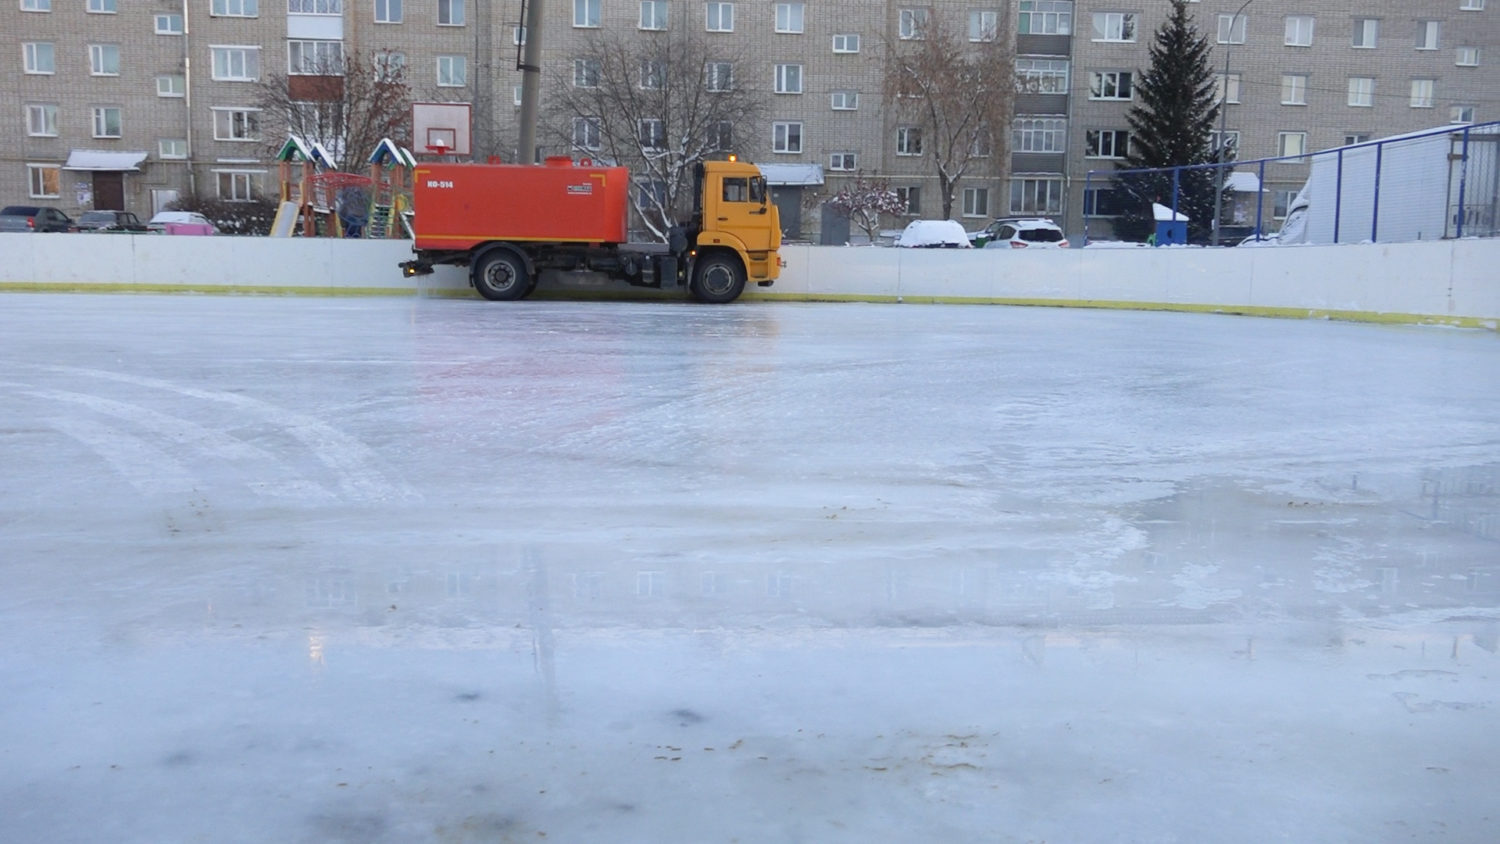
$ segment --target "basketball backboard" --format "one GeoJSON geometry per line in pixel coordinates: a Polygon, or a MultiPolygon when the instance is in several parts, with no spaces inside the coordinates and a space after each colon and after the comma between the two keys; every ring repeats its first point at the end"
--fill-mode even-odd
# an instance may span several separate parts
{"type": "Polygon", "coordinates": [[[471,105],[467,103],[444,103],[418,102],[412,104],[413,122],[412,146],[418,155],[447,155],[467,157],[471,155],[471,105]]]}

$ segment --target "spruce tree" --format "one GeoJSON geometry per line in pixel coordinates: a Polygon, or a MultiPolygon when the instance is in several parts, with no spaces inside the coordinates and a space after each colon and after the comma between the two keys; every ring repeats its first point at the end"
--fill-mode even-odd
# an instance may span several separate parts
{"type": "MultiPolygon", "coordinates": [[[[1211,145],[1212,131],[1219,114],[1214,73],[1209,62],[1210,46],[1208,40],[1200,34],[1184,0],[1171,0],[1171,16],[1156,30],[1150,51],[1150,69],[1137,75],[1134,87],[1137,101],[1127,113],[1131,141],[1121,169],[1154,168],[1211,163],[1218,159],[1211,145]]],[[[1154,229],[1151,202],[1172,205],[1172,176],[1170,172],[1119,175],[1115,182],[1123,191],[1124,212],[1116,225],[1116,234],[1129,240],[1144,240],[1154,229]]],[[[1215,206],[1216,179],[1212,168],[1179,171],[1177,209],[1188,217],[1189,238],[1200,241],[1211,229],[1215,206]]]]}

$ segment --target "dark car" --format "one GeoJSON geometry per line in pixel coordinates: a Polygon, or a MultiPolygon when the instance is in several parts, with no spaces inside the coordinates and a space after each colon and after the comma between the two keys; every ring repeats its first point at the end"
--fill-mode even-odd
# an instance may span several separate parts
{"type": "Polygon", "coordinates": [[[119,232],[147,232],[147,226],[139,220],[135,214],[125,211],[97,211],[85,211],[76,222],[76,228],[80,231],[119,232]]]}
{"type": "Polygon", "coordinates": [[[73,230],[74,224],[71,218],[58,209],[44,206],[14,205],[0,209],[0,232],[67,232],[73,230]]]}

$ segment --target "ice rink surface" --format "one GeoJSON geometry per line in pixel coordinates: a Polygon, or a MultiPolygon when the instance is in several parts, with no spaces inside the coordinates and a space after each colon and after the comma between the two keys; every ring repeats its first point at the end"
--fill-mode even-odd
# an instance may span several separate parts
{"type": "Polygon", "coordinates": [[[0,298],[0,840],[11,842],[1023,842],[1493,841],[1500,817],[1494,781],[1500,744],[1500,346],[1495,332],[1174,314],[972,306],[521,302],[12,294],[0,298]]]}

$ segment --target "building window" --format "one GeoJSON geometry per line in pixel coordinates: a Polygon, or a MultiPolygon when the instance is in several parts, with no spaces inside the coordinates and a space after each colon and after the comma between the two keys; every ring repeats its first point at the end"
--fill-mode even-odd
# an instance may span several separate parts
{"type": "Polygon", "coordinates": [[[29,194],[30,198],[56,198],[60,196],[60,182],[61,166],[50,164],[27,164],[28,172],[29,194]]]}
{"type": "Polygon", "coordinates": [[[54,104],[28,104],[26,108],[27,114],[27,135],[35,137],[55,137],[58,133],[57,114],[58,106],[54,104]]]}
{"type": "Polygon", "coordinates": [[[1137,15],[1131,12],[1095,12],[1092,17],[1093,26],[1092,41],[1117,42],[1132,42],[1136,41],[1137,15]]]}
{"type": "Polygon", "coordinates": [[[733,127],[731,121],[717,121],[708,125],[705,134],[706,147],[710,150],[717,151],[728,151],[732,149],[733,127]]]}
{"type": "Polygon", "coordinates": [[[998,36],[998,26],[999,12],[995,10],[971,10],[969,13],[968,38],[970,42],[994,42],[998,36]]]}
{"type": "Polygon", "coordinates": [[[706,7],[706,30],[710,32],[732,32],[734,28],[734,4],[730,2],[707,2],[706,7]]]}
{"type": "Polygon", "coordinates": [[[1242,44],[1246,43],[1247,16],[1243,14],[1219,14],[1218,21],[1217,43],[1224,44],[1242,44]]]}
{"type": "Polygon", "coordinates": [[[1313,42],[1315,17],[1306,15],[1290,15],[1285,18],[1285,46],[1311,46],[1313,42]]]}
{"type": "Polygon", "coordinates": [[[912,187],[899,187],[895,188],[897,195],[898,201],[904,205],[906,214],[911,215],[915,215],[920,214],[920,187],[910,186],[912,187]]]}
{"type": "Polygon", "coordinates": [[[711,92],[726,92],[733,89],[733,68],[731,62],[710,62],[705,65],[705,89],[711,92]]]}
{"type": "Polygon", "coordinates": [[[96,76],[118,76],[120,72],[120,53],[118,45],[110,44],[89,44],[90,74],[96,76]]]}
{"type": "Polygon", "coordinates": [[[1210,146],[1211,150],[1227,149],[1232,150],[1238,149],[1240,140],[1240,130],[1226,130],[1221,132],[1215,128],[1209,132],[1210,146]]]}
{"type": "Polygon", "coordinates": [[[1281,105],[1307,105],[1307,98],[1308,75],[1303,74],[1282,74],[1282,84],[1281,105]]]}
{"type": "Polygon", "coordinates": [[[1373,107],[1375,81],[1374,77],[1350,77],[1348,81],[1348,95],[1347,104],[1352,107],[1373,107]]]}
{"type": "Polygon", "coordinates": [[[1440,22],[1433,20],[1423,20],[1417,22],[1415,49],[1420,50],[1435,50],[1439,49],[1440,27],[1440,22]]]}
{"type": "Polygon", "coordinates": [[[1062,207],[1063,181],[1060,177],[1030,177],[1011,179],[1010,214],[1049,215],[1061,213],[1062,207]]]}
{"type": "Polygon", "coordinates": [[[212,0],[211,9],[211,16],[240,17],[258,17],[258,0],[212,0]]]}
{"type": "Polygon", "coordinates": [[[180,35],[184,33],[183,15],[178,14],[155,14],[154,19],[154,33],[160,35],[180,35]]]}
{"type": "Polygon", "coordinates": [[[829,171],[852,172],[858,170],[858,157],[857,153],[851,152],[831,153],[829,160],[829,171]]]}
{"type": "Polygon", "coordinates": [[[1089,217],[1109,217],[1122,215],[1127,210],[1123,191],[1112,187],[1086,188],[1083,198],[1083,215],[1089,217]]]}
{"type": "Polygon", "coordinates": [[[974,188],[964,188],[963,195],[963,217],[989,217],[989,188],[974,188]]]}
{"type": "Polygon", "coordinates": [[[1307,142],[1307,133],[1303,131],[1295,131],[1291,132],[1278,132],[1278,138],[1277,153],[1279,157],[1297,159],[1294,161],[1289,161],[1281,163],[1301,163],[1306,152],[1307,142]]]}
{"type": "Polygon", "coordinates": [[[1434,104],[1434,97],[1435,81],[1431,79],[1412,79],[1411,84],[1410,107],[1415,108],[1432,108],[1434,104]]]}
{"type": "Polygon", "coordinates": [[[647,150],[660,150],[666,147],[665,123],[659,119],[640,119],[638,123],[638,140],[641,147],[647,150]]]}
{"type": "Polygon", "coordinates": [[[1369,141],[1371,137],[1369,133],[1348,133],[1344,135],[1343,146],[1351,146],[1365,143],[1369,141]]]}
{"type": "Polygon", "coordinates": [[[1017,91],[1024,93],[1046,93],[1067,94],[1071,66],[1067,59],[1018,58],[1015,62],[1017,78],[1017,91]]]}
{"type": "Polygon", "coordinates": [[[599,28],[601,20],[601,0],[573,0],[573,26],[577,28],[599,28]]]}
{"type": "Polygon", "coordinates": [[[219,199],[232,202],[252,202],[256,197],[259,172],[255,171],[235,171],[219,170],[215,172],[217,184],[217,194],[219,199]]]}
{"type": "Polygon", "coordinates": [[[1226,76],[1223,72],[1215,74],[1216,92],[1216,101],[1220,103],[1226,103],[1236,104],[1240,103],[1241,74],[1237,72],[1230,73],[1226,76]]]}
{"type": "Polygon", "coordinates": [[[1485,0],[1461,0],[1459,10],[1483,10],[1485,7],[1485,0]]]}
{"type": "Polygon", "coordinates": [[[663,31],[668,29],[668,19],[667,0],[643,0],[640,4],[640,12],[638,28],[642,30],[663,31]]]}
{"type": "Polygon", "coordinates": [[[796,154],[802,152],[802,122],[774,122],[773,127],[773,152],[777,153],[796,154]]]}
{"type": "Polygon", "coordinates": [[[259,47],[211,47],[212,65],[212,79],[219,81],[256,81],[259,77],[259,47]]]}
{"type": "Polygon", "coordinates": [[[987,158],[993,154],[993,138],[990,132],[983,130],[975,133],[971,138],[969,149],[970,156],[976,158],[987,158]]]}
{"type": "Polygon", "coordinates": [[[394,81],[404,77],[407,66],[407,56],[403,52],[391,50],[385,50],[376,53],[373,58],[376,80],[381,81],[394,81]]]}
{"type": "Polygon", "coordinates": [[[512,27],[512,42],[514,46],[524,46],[526,43],[526,27],[517,25],[512,27]]]}
{"type": "Polygon", "coordinates": [[[54,45],[49,42],[23,42],[24,71],[28,74],[55,74],[55,60],[54,45]]]}
{"type": "Polygon", "coordinates": [[[1024,35],[1070,35],[1072,29],[1073,7],[1071,0],[1020,0],[1018,18],[1018,33],[1024,35]]]}
{"type": "Polygon", "coordinates": [[[87,7],[87,13],[104,14],[113,14],[117,12],[117,4],[116,0],[88,0],[87,7]]]}
{"type": "Polygon", "coordinates": [[[923,153],[923,135],[920,127],[898,127],[897,132],[897,138],[896,155],[901,156],[917,156],[923,153]]]}
{"type": "Polygon", "coordinates": [[[1379,23],[1378,19],[1355,19],[1352,46],[1356,48],[1371,49],[1377,47],[1379,23]]]}
{"type": "Polygon", "coordinates": [[[858,106],[858,92],[845,90],[843,91],[834,91],[831,95],[831,106],[832,110],[857,110],[858,106]]]}
{"type": "Polygon", "coordinates": [[[288,0],[288,12],[296,14],[337,15],[342,15],[342,0],[288,0]]]}
{"type": "Polygon", "coordinates": [[[158,139],[158,157],[162,159],[187,159],[187,143],[185,139],[158,139]]]}
{"type": "Polygon", "coordinates": [[[832,38],[832,49],[835,54],[854,54],[860,52],[860,34],[845,33],[847,34],[835,34],[832,38]]]}
{"type": "Polygon", "coordinates": [[[1125,130],[1085,130],[1085,156],[1092,158],[1106,158],[1115,159],[1124,158],[1128,153],[1129,133],[1125,130]]]}
{"type": "Polygon", "coordinates": [[[1014,121],[1013,148],[1016,152],[1039,153],[1061,153],[1065,151],[1066,120],[1062,118],[1021,118],[1014,121]]]}
{"type": "Polygon", "coordinates": [[[402,0],[374,0],[374,22],[379,23],[397,24],[402,22],[403,18],[402,0]]]}
{"type": "Polygon", "coordinates": [[[465,24],[465,13],[464,0],[437,0],[437,24],[441,26],[461,26],[465,24]]]}
{"type": "Polygon", "coordinates": [[[1473,67],[1480,65],[1480,47],[1465,46],[1457,48],[1455,62],[1456,66],[1473,67]]]}
{"type": "Polygon", "coordinates": [[[232,141],[260,141],[260,110],[243,108],[213,108],[215,140],[232,141]]]}
{"type": "Polygon", "coordinates": [[[467,84],[466,71],[466,55],[439,55],[437,59],[437,86],[442,87],[462,87],[467,84]]]}
{"type": "Polygon", "coordinates": [[[122,109],[117,106],[97,106],[92,108],[92,122],[93,138],[119,138],[122,134],[122,109]]]}
{"type": "Polygon", "coordinates": [[[310,40],[290,40],[288,44],[288,75],[342,75],[344,70],[342,47],[342,41],[310,40]]]}
{"type": "Polygon", "coordinates": [[[666,63],[660,60],[644,59],[639,62],[639,87],[644,90],[660,90],[665,86],[666,63]]]}
{"type": "Polygon", "coordinates": [[[574,117],[572,128],[572,138],[573,146],[579,149],[593,151],[601,149],[601,128],[599,119],[594,117],[574,117]]]}
{"type": "Polygon", "coordinates": [[[777,64],[775,68],[775,76],[774,91],[778,94],[802,94],[802,64],[777,64]]]}
{"type": "Polygon", "coordinates": [[[580,88],[595,88],[599,86],[600,81],[601,65],[598,59],[590,58],[574,59],[573,66],[573,86],[580,88]]]}
{"type": "Polygon", "coordinates": [[[1450,123],[1471,123],[1475,121],[1475,116],[1476,110],[1474,106],[1464,105],[1450,107],[1450,123]]]}
{"type": "Polygon", "coordinates": [[[185,96],[185,77],[181,75],[160,75],[155,78],[157,97],[163,97],[176,98],[185,96]]]}
{"type": "Polygon", "coordinates": [[[1090,73],[1090,99],[1105,100],[1130,100],[1133,94],[1132,73],[1127,71],[1102,71],[1090,73]]]}
{"type": "Polygon", "coordinates": [[[1291,204],[1299,191],[1295,189],[1276,189],[1273,195],[1273,217],[1279,219],[1286,218],[1291,204]]]}
{"type": "Polygon", "coordinates": [[[901,40],[919,40],[925,37],[924,33],[928,25],[929,15],[929,9],[912,9],[901,9],[899,13],[898,34],[901,40]]]}
{"type": "Polygon", "coordinates": [[[805,6],[803,2],[782,2],[775,5],[775,29],[776,33],[799,34],[804,31],[805,6]]]}
{"type": "Polygon", "coordinates": [[[51,0],[20,0],[20,11],[37,12],[51,12],[51,0]]]}

